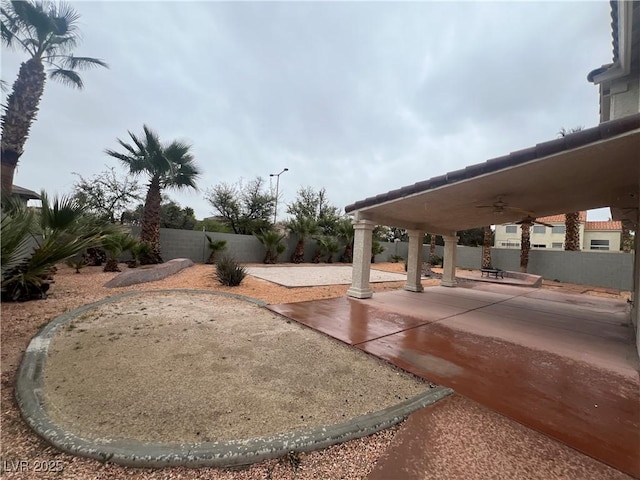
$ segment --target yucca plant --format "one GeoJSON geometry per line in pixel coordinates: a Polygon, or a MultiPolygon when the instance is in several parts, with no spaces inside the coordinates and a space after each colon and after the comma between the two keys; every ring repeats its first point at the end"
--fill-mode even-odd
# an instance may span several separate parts
{"type": "Polygon", "coordinates": [[[263,263],[268,264],[277,264],[278,256],[283,253],[286,247],[281,241],[287,236],[274,230],[260,230],[259,233],[254,234],[265,248],[265,255],[263,263]]]}
{"type": "Polygon", "coordinates": [[[215,277],[222,285],[229,286],[239,286],[247,274],[246,269],[232,258],[228,256],[225,256],[216,262],[216,270],[215,277]]]}
{"type": "Polygon", "coordinates": [[[208,235],[204,234],[208,241],[208,245],[210,252],[210,254],[206,262],[208,264],[213,264],[215,260],[215,257],[217,253],[226,249],[226,240],[215,240],[208,235]]]}

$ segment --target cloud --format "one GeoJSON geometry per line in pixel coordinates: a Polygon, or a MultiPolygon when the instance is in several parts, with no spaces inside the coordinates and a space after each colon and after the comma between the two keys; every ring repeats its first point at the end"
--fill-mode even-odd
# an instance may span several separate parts
{"type": "MultiPolygon", "coordinates": [[[[27,188],[70,191],[74,171],[88,176],[116,163],[104,154],[104,148],[117,148],[116,138],[126,139],[128,129],[139,133],[146,122],[166,141],[178,138],[189,140],[204,173],[200,189],[219,183],[270,175],[289,167],[280,184],[286,202],[292,201],[299,186],[325,187],[333,203],[340,206],[555,137],[559,128],[598,123],[598,89],[586,81],[587,72],[611,59],[609,6],[605,3],[437,2],[408,3],[344,2],[83,2],[74,4],[81,16],[84,41],[77,53],[104,58],[111,69],[84,73],[86,88],[82,93],[49,82],[15,181],[27,188]]],[[[212,213],[201,193],[170,194],[184,205],[191,205],[199,218],[212,213]]],[[[3,79],[12,82],[23,56],[3,51],[3,79]]]]}

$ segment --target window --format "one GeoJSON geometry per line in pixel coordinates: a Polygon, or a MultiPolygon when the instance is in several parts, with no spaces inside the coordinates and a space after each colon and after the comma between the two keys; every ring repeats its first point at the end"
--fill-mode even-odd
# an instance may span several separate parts
{"type": "Polygon", "coordinates": [[[531,244],[532,248],[546,248],[546,244],[531,244]]]}
{"type": "Polygon", "coordinates": [[[565,226],[566,225],[561,225],[557,226],[553,226],[552,229],[552,234],[565,234],[566,231],[565,226]]]}
{"type": "Polygon", "coordinates": [[[544,234],[546,231],[546,227],[541,225],[534,225],[533,228],[533,233],[538,234],[544,234]]]}
{"type": "Polygon", "coordinates": [[[563,247],[563,243],[561,242],[553,242],[552,244],[552,248],[555,249],[562,249],[563,247]]]}
{"type": "Polygon", "coordinates": [[[503,247],[514,248],[519,248],[521,243],[508,241],[506,242],[501,242],[501,246],[503,247]]]}
{"type": "Polygon", "coordinates": [[[609,240],[597,240],[595,239],[590,241],[590,249],[593,250],[603,250],[608,251],[609,249],[609,240]]]}
{"type": "Polygon", "coordinates": [[[517,233],[517,225],[507,225],[505,228],[505,232],[508,233],[517,233]]]}

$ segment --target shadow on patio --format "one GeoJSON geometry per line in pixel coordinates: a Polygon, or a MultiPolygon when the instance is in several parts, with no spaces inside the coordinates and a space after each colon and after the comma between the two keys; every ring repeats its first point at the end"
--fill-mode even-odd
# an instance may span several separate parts
{"type": "Polygon", "coordinates": [[[422,293],[395,291],[376,293],[372,299],[360,300],[344,297],[325,300],[268,306],[272,310],[379,357],[433,382],[453,388],[456,392],[633,476],[640,477],[640,437],[639,364],[627,305],[624,301],[583,295],[570,295],[546,290],[470,282],[455,288],[429,287],[422,293]]]}

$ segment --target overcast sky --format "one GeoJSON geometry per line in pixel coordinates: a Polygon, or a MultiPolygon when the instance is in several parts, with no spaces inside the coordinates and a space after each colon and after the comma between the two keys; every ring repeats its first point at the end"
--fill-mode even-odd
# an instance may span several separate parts
{"type": "MultiPolygon", "coordinates": [[[[75,180],[72,171],[88,177],[119,163],[103,153],[106,148],[119,149],[115,138],[128,139],[127,129],[140,134],[145,123],[158,132],[162,140],[184,139],[191,143],[202,174],[199,193],[169,193],[180,205],[193,207],[199,219],[214,213],[202,194],[217,183],[251,179],[290,169],[279,178],[283,202],[291,202],[300,186],[325,187],[331,203],[340,206],[555,138],[561,127],[596,126],[599,119],[598,88],[586,80],[587,72],[612,60],[609,2],[426,2],[422,3],[332,2],[309,3],[159,2],[71,2],[79,13],[83,40],[75,54],[103,58],[111,68],[84,72],[85,90],[79,91],[48,81],[38,115],[18,167],[14,183],[30,189],[69,194],[75,180]]],[[[24,55],[2,49],[2,79],[12,84],[24,55]]],[[[606,220],[608,210],[589,217],[606,220]]]]}

